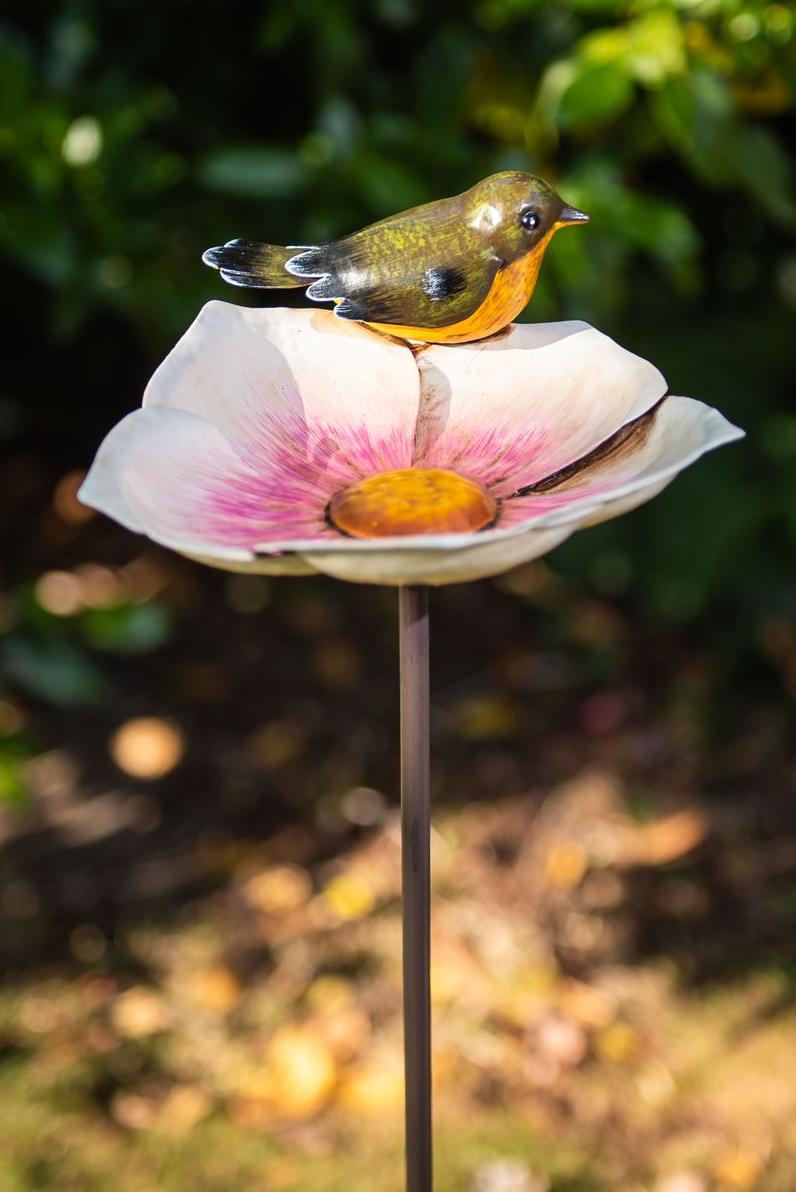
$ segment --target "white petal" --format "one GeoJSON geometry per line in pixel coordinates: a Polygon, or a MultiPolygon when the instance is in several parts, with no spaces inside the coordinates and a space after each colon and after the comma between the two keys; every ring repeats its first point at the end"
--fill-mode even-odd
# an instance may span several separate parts
{"type": "Polygon", "coordinates": [[[306,573],[306,564],[280,555],[257,560],[253,545],[265,537],[284,536],[306,539],[315,527],[300,509],[276,509],[268,501],[268,477],[246,464],[216,427],[196,416],[174,409],[146,408],[130,414],[112,429],[102,444],[78,495],[82,501],[132,529],[183,553],[233,569],[257,563],[256,570],[273,573],[306,573]]]}
{"type": "Polygon", "coordinates": [[[550,490],[513,499],[504,505],[503,525],[535,524],[539,525],[594,524],[629,511],[653,497],[681,471],[707,452],[743,437],[744,432],[732,424],[717,410],[691,398],[669,396],[651,417],[640,425],[638,437],[631,435],[618,450],[572,471],[571,475],[550,490]]]}
{"type": "Polygon", "coordinates": [[[304,576],[316,573],[316,569],[296,554],[286,554],[271,556],[258,556],[246,561],[223,559],[199,554],[176,547],[180,552],[193,561],[227,571],[238,573],[278,576],[304,576]]]}
{"type": "Polygon", "coordinates": [[[342,482],[376,471],[409,466],[419,401],[419,380],[412,353],[406,346],[325,311],[310,309],[251,309],[213,300],[203,310],[154,375],[144,395],[144,406],[165,406],[194,413],[217,425],[245,456],[263,462],[290,454],[303,463],[310,461],[319,473],[343,465],[342,482]]]}
{"type": "Polygon", "coordinates": [[[336,578],[352,582],[397,586],[412,584],[444,585],[464,582],[498,574],[547,553],[569,536],[575,527],[557,527],[549,529],[531,529],[508,535],[487,532],[481,535],[468,536],[469,546],[417,549],[411,547],[377,548],[362,551],[313,549],[302,554],[302,558],[314,568],[336,578]]]}
{"type": "Polygon", "coordinates": [[[629,421],[647,411],[666,392],[666,382],[658,369],[583,322],[512,326],[506,334],[472,344],[427,347],[418,353],[422,389],[416,460],[421,465],[453,468],[488,485],[495,494],[507,496],[518,488],[540,480],[586,454],[629,421]]]}

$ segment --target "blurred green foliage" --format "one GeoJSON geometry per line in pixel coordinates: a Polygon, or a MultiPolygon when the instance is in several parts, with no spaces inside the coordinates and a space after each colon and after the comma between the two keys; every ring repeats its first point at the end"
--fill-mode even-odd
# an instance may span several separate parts
{"type": "Polygon", "coordinates": [[[162,604],[154,601],[139,604],[127,599],[115,600],[101,607],[81,608],[55,613],[26,585],[15,593],[13,627],[0,637],[0,674],[11,680],[14,685],[53,704],[65,704],[99,702],[108,696],[113,686],[108,675],[91,657],[86,647],[112,655],[136,654],[156,648],[167,639],[170,627],[168,614],[162,604]]]}
{"type": "MultiPolygon", "coordinates": [[[[101,433],[138,399],[141,381],[207,298],[271,301],[228,290],[199,263],[203,248],[238,234],[297,244],[335,236],[389,212],[462,189],[493,170],[518,166],[539,172],[593,216],[589,230],[557,239],[527,318],[587,317],[656,361],[675,388],[715,403],[750,431],[748,442],[701,464],[648,509],[572,541],[553,560],[608,596],[633,596],[648,613],[711,625],[724,607],[749,636],[760,617],[792,613],[789,561],[796,539],[796,414],[789,402],[796,300],[796,193],[789,151],[796,91],[796,12],[793,5],[763,0],[558,0],[465,0],[455,6],[441,0],[251,0],[142,6],[126,0],[7,1],[0,33],[0,249],[8,264],[3,283],[8,341],[25,347],[0,384],[0,436],[12,444],[38,435],[59,465],[86,466],[101,433]]],[[[105,639],[116,630],[98,622],[90,632],[105,639]]]]}

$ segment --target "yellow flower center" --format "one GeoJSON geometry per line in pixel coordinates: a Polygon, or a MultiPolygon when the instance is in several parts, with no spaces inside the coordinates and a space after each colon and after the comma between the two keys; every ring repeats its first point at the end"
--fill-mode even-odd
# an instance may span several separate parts
{"type": "Polygon", "coordinates": [[[479,531],[494,520],[498,503],[481,485],[446,469],[409,468],[376,474],[350,486],[334,496],[329,505],[329,518],[340,531],[357,538],[366,538],[479,531]]]}

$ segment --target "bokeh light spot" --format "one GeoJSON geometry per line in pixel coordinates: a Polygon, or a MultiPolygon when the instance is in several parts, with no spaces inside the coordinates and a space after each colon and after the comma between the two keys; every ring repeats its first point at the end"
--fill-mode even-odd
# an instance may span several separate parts
{"type": "Polygon", "coordinates": [[[297,865],[279,865],[254,875],[245,882],[242,892],[247,903],[255,909],[266,914],[285,914],[297,909],[308,901],[312,893],[312,882],[306,870],[297,865]]]}
{"type": "Polygon", "coordinates": [[[356,787],[348,791],[342,798],[341,807],[344,816],[348,822],[358,826],[369,827],[380,823],[384,817],[386,806],[386,801],[383,794],[377,790],[365,787],[356,787]]]}
{"type": "Polygon", "coordinates": [[[96,161],[101,152],[103,139],[101,127],[97,119],[92,116],[85,115],[77,118],[70,124],[62,143],[62,155],[67,164],[74,167],[80,167],[89,165],[96,161]]]}
{"type": "Polygon", "coordinates": [[[67,571],[51,571],[43,574],[38,578],[34,586],[34,593],[37,601],[44,610],[55,616],[68,617],[75,615],[82,606],[82,588],[78,578],[67,571]]]}
{"type": "Polygon", "coordinates": [[[86,563],[76,569],[75,574],[80,584],[82,601],[85,606],[96,609],[111,606],[122,601],[125,595],[122,584],[117,576],[110,568],[95,563],[86,563]]]}
{"type": "Polygon", "coordinates": [[[173,722],[153,717],[142,717],[128,720],[116,730],[110,739],[109,751],[115,764],[131,777],[152,780],[163,777],[179,764],[185,754],[185,741],[181,730],[173,722]]]}

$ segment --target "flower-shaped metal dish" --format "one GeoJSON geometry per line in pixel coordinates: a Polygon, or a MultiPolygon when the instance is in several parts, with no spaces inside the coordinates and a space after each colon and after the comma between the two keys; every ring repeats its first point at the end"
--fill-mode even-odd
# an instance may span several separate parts
{"type": "Polygon", "coordinates": [[[657,494],[677,473],[705,452],[743,435],[716,410],[688,397],[667,396],[667,384],[658,369],[582,321],[512,326],[492,339],[454,346],[408,345],[319,310],[252,309],[211,301],[158,369],[145,392],[143,405],[110,430],[80,491],[81,499],[130,528],[191,557],[227,569],[276,574],[324,573],[351,581],[394,585],[455,583],[492,575],[544,554],[576,530],[626,512],[657,494]]]}

